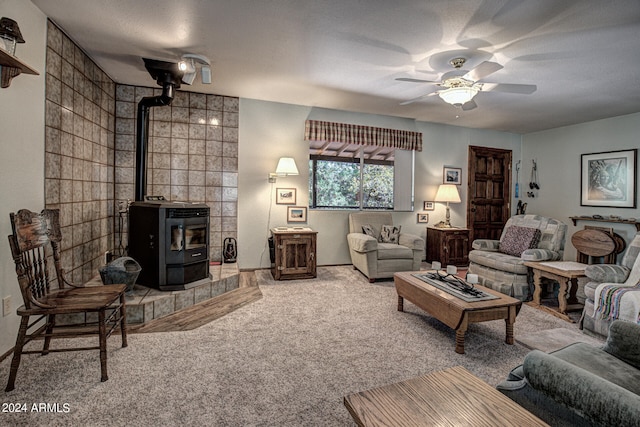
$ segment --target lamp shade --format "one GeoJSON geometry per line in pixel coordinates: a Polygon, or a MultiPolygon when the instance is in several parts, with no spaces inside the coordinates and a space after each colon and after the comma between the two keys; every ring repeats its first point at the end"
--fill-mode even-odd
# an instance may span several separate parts
{"type": "Polygon", "coordinates": [[[275,174],[278,176],[299,175],[299,171],[298,170],[294,159],[290,157],[283,157],[279,159],[275,174]]]}
{"type": "Polygon", "coordinates": [[[438,95],[446,102],[453,105],[462,105],[468,102],[478,93],[478,89],[473,87],[454,87],[439,92],[438,95]]]}
{"type": "Polygon", "coordinates": [[[437,202],[443,202],[460,203],[461,199],[456,185],[452,184],[441,184],[438,189],[434,200],[437,202]]]}

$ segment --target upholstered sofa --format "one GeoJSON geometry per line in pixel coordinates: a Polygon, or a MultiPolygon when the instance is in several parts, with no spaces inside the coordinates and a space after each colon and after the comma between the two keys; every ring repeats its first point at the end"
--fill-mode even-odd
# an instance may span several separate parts
{"type": "Polygon", "coordinates": [[[581,321],[581,326],[586,333],[602,336],[606,336],[612,321],[617,318],[637,323],[640,312],[640,290],[638,286],[640,279],[640,233],[637,233],[629,244],[620,264],[599,264],[589,265],[585,270],[585,274],[590,281],[585,285],[584,290],[586,298],[581,321]]]}
{"type": "Polygon", "coordinates": [[[419,271],[425,246],[424,240],[418,236],[401,232],[401,226],[396,228],[400,230],[399,234],[393,243],[383,242],[381,236],[383,232],[383,226],[393,226],[392,215],[388,212],[363,212],[349,214],[349,231],[347,238],[350,254],[353,266],[361,272],[372,282],[380,278],[392,278],[395,272],[404,271],[419,271]],[[365,234],[365,229],[372,235],[365,234]]]}
{"type": "Polygon", "coordinates": [[[500,240],[480,239],[472,241],[472,249],[469,254],[469,263],[468,273],[478,274],[480,284],[523,301],[530,300],[532,295],[528,270],[524,263],[526,261],[548,261],[561,260],[563,256],[567,225],[555,219],[537,215],[515,215],[506,222],[500,240]],[[534,234],[526,232],[540,230],[534,234]]]}
{"type": "Polygon", "coordinates": [[[530,352],[525,358],[523,364],[511,371],[506,381],[498,384],[497,389],[510,398],[549,424],[555,426],[640,426],[640,325],[619,320],[612,322],[606,345],[598,347],[583,343],[575,343],[549,354],[536,350],[530,352]]]}

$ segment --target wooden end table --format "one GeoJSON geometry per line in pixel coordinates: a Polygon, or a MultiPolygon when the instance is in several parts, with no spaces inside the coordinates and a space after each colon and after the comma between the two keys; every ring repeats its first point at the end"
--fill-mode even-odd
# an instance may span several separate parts
{"type": "Polygon", "coordinates": [[[397,383],[349,395],[344,397],[344,404],[357,424],[361,426],[375,427],[435,426],[476,426],[480,425],[493,426],[548,426],[544,422],[504,395],[462,367],[458,366],[441,371],[428,374],[397,383]]]}
{"type": "Polygon", "coordinates": [[[413,272],[394,273],[394,281],[398,297],[398,311],[403,311],[403,304],[405,298],[443,323],[456,331],[456,353],[464,354],[464,338],[469,323],[474,323],[495,320],[504,319],[506,324],[506,344],[514,345],[513,327],[522,302],[509,296],[478,285],[474,286],[479,290],[497,296],[497,299],[481,301],[467,302],[421,280],[413,275],[413,272]]]}
{"type": "Polygon", "coordinates": [[[534,284],[534,289],[532,305],[549,312],[557,317],[573,323],[573,321],[566,313],[570,311],[577,311],[582,310],[584,306],[577,301],[578,279],[585,277],[585,270],[587,264],[569,261],[533,262],[528,261],[523,264],[531,269],[533,274],[534,284]],[[558,295],[558,310],[549,307],[541,305],[542,284],[541,279],[546,278],[557,281],[560,285],[558,295]]]}

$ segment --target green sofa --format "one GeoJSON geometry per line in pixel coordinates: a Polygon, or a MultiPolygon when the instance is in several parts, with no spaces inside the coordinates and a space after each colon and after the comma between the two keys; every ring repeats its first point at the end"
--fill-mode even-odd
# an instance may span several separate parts
{"type": "Polygon", "coordinates": [[[575,343],[549,354],[534,349],[526,356],[522,365],[512,370],[507,379],[497,386],[498,390],[549,424],[555,426],[640,426],[640,325],[634,323],[617,320],[611,324],[607,340],[604,346],[598,347],[583,343],[575,343]]]}

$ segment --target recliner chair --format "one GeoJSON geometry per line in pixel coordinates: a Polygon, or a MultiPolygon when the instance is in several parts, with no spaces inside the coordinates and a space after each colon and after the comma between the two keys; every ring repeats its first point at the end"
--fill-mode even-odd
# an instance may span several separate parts
{"type": "Polygon", "coordinates": [[[392,215],[388,212],[363,212],[349,214],[349,232],[347,238],[351,259],[354,267],[364,274],[372,284],[377,278],[392,278],[395,272],[404,271],[419,271],[425,246],[424,241],[421,237],[401,232],[398,237],[397,243],[386,243],[378,240],[384,225],[393,226],[392,215]],[[364,233],[363,226],[368,226],[376,237],[373,237],[364,233]]]}

